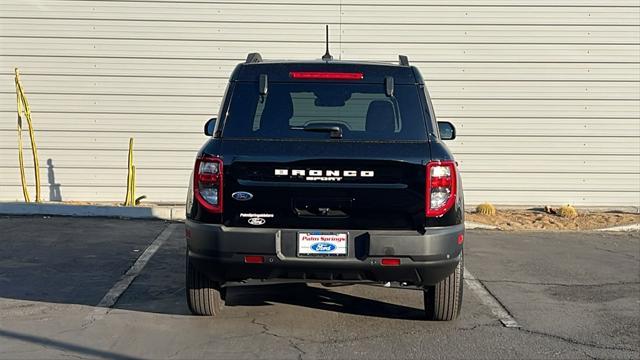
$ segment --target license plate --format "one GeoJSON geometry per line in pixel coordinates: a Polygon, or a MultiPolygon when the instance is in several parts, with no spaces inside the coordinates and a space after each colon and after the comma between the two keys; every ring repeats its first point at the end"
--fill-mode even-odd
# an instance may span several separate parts
{"type": "Polygon", "coordinates": [[[298,255],[303,256],[316,256],[320,255],[343,256],[347,256],[347,247],[348,233],[314,232],[298,232],[298,255]]]}

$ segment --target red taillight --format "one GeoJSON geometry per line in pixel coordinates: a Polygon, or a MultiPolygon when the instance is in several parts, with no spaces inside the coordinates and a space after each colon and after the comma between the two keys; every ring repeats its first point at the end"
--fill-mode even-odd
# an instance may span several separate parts
{"type": "Polygon", "coordinates": [[[245,256],[244,258],[244,262],[247,263],[259,264],[264,262],[264,257],[262,256],[245,256]]]}
{"type": "Polygon", "coordinates": [[[457,181],[456,169],[456,165],[454,161],[435,161],[427,164],[426,169],[426,217],[438,217],[443,215],[451,209],[455,202],[457,189],[456,185],[457,181]]]}
{"type": "Polygon", "coordinates": [[[399,266],[401,262],[399,258],[382,258],[380,262],[382,266],[399,266]]]}
{"type": "Polygon", "coordinates": [[[209,156],[204,156],[196,159],[194,174],[194,194],[199,204],[208,210],[213,213],[222,213],[223,207],[222,193],[223,187],[223,163],[220,158],[209,156]]]}
{"type": "Polygon", "coordinates": [[[292,79],[313,79],[336,80],[363,80],[363,73],[341,72],[290,72],[289,74],[292,79]]]}

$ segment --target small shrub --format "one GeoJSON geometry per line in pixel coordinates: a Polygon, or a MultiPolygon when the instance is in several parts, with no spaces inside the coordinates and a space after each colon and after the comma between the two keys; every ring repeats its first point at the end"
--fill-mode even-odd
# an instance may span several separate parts
{"type": "Polygon", "coordinates": [[[574,218],[578,216],[578,212],[577,211],[573,206],[569,205],[564,205],[566,206],[562,206],[556,210],[556,214],[559,216],[566,218],[574,218]]]}
{"type": "Polygon", "coordinates": [[[476,212],[480,214],[491,216],[492,216],[496,215],[496,209],[492,204],[488,203],[484,203],[479,205],[476,207],[476,212]]]}

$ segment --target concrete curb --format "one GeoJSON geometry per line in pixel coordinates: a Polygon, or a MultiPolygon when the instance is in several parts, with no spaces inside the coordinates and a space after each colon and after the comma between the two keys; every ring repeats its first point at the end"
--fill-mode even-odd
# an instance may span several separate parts
{"type": "Polygon", "coordinates": [[[471,222],[465,221],[465,228],[468,229],[476,229],[495,230],[499,228],[493,225],[489,225],[475,222],[471,222]]]}
{"type": "Polygon", "coordinates": [[[636,231],[640,231],[640,223],[635,223],[637,224],[634,224],[619,226],[607,228],[597,229],[593,231],[606,232],[625,232],[636,231]]]}
{"type": "Polygon", "coordinates": [[[0,215],[43,215],[66,216],[93,217],[112,217],[136,219],[158,219],[178,221],[185,219],[185,211],[184,206],[156,206],[148,207],[144,206],[136,207],[128,207],[109,205],[85,205],[63,204],[44,203],[38,204],[32,203],[28,204],[22,203],[0,203],[0,215]]]}

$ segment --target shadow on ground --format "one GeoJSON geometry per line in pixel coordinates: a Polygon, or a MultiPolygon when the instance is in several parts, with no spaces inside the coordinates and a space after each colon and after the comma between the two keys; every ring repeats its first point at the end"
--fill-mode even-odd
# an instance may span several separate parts
{"type": "Polygon", "coordinates": [[[361,297],[339,292],[338,288],[333,290],[317,286],[308,286],[304,284],[277,284],[279,285],[230,287],[227,291],[226,306],[263,306],[275,303],[293,305],[310,308],[356,315],[398,319],[418,320],[424,318],[424,310],[361,297]]]}
{"type": "MultiPolygon", "coordinates": [[[[230,307],[258,307],[276,304],[286,304],[314,309],[369,316],[404,319],[418,319],[423,317],[423,310],[370,299],[354,295],[346,294],[343,288],[330,289],[318,286],[308,286],[302,282],[270,285],[236,285],[227,287],[225,306],[230,307]]],[[[186,293],[184,285],[185,270],[184,257],[186,250],[182,233],[174,233],[153,257],[140,275],[119,300],[115,307],[119,309],[178,315],[190,315],[186,302],[186,293]]]]}
{"type": "Polygon", "coordinates": [[[0,218],[0,298],[95,306],[166,225],[163,221],[59,217],[9,217],[0,218]]]}

